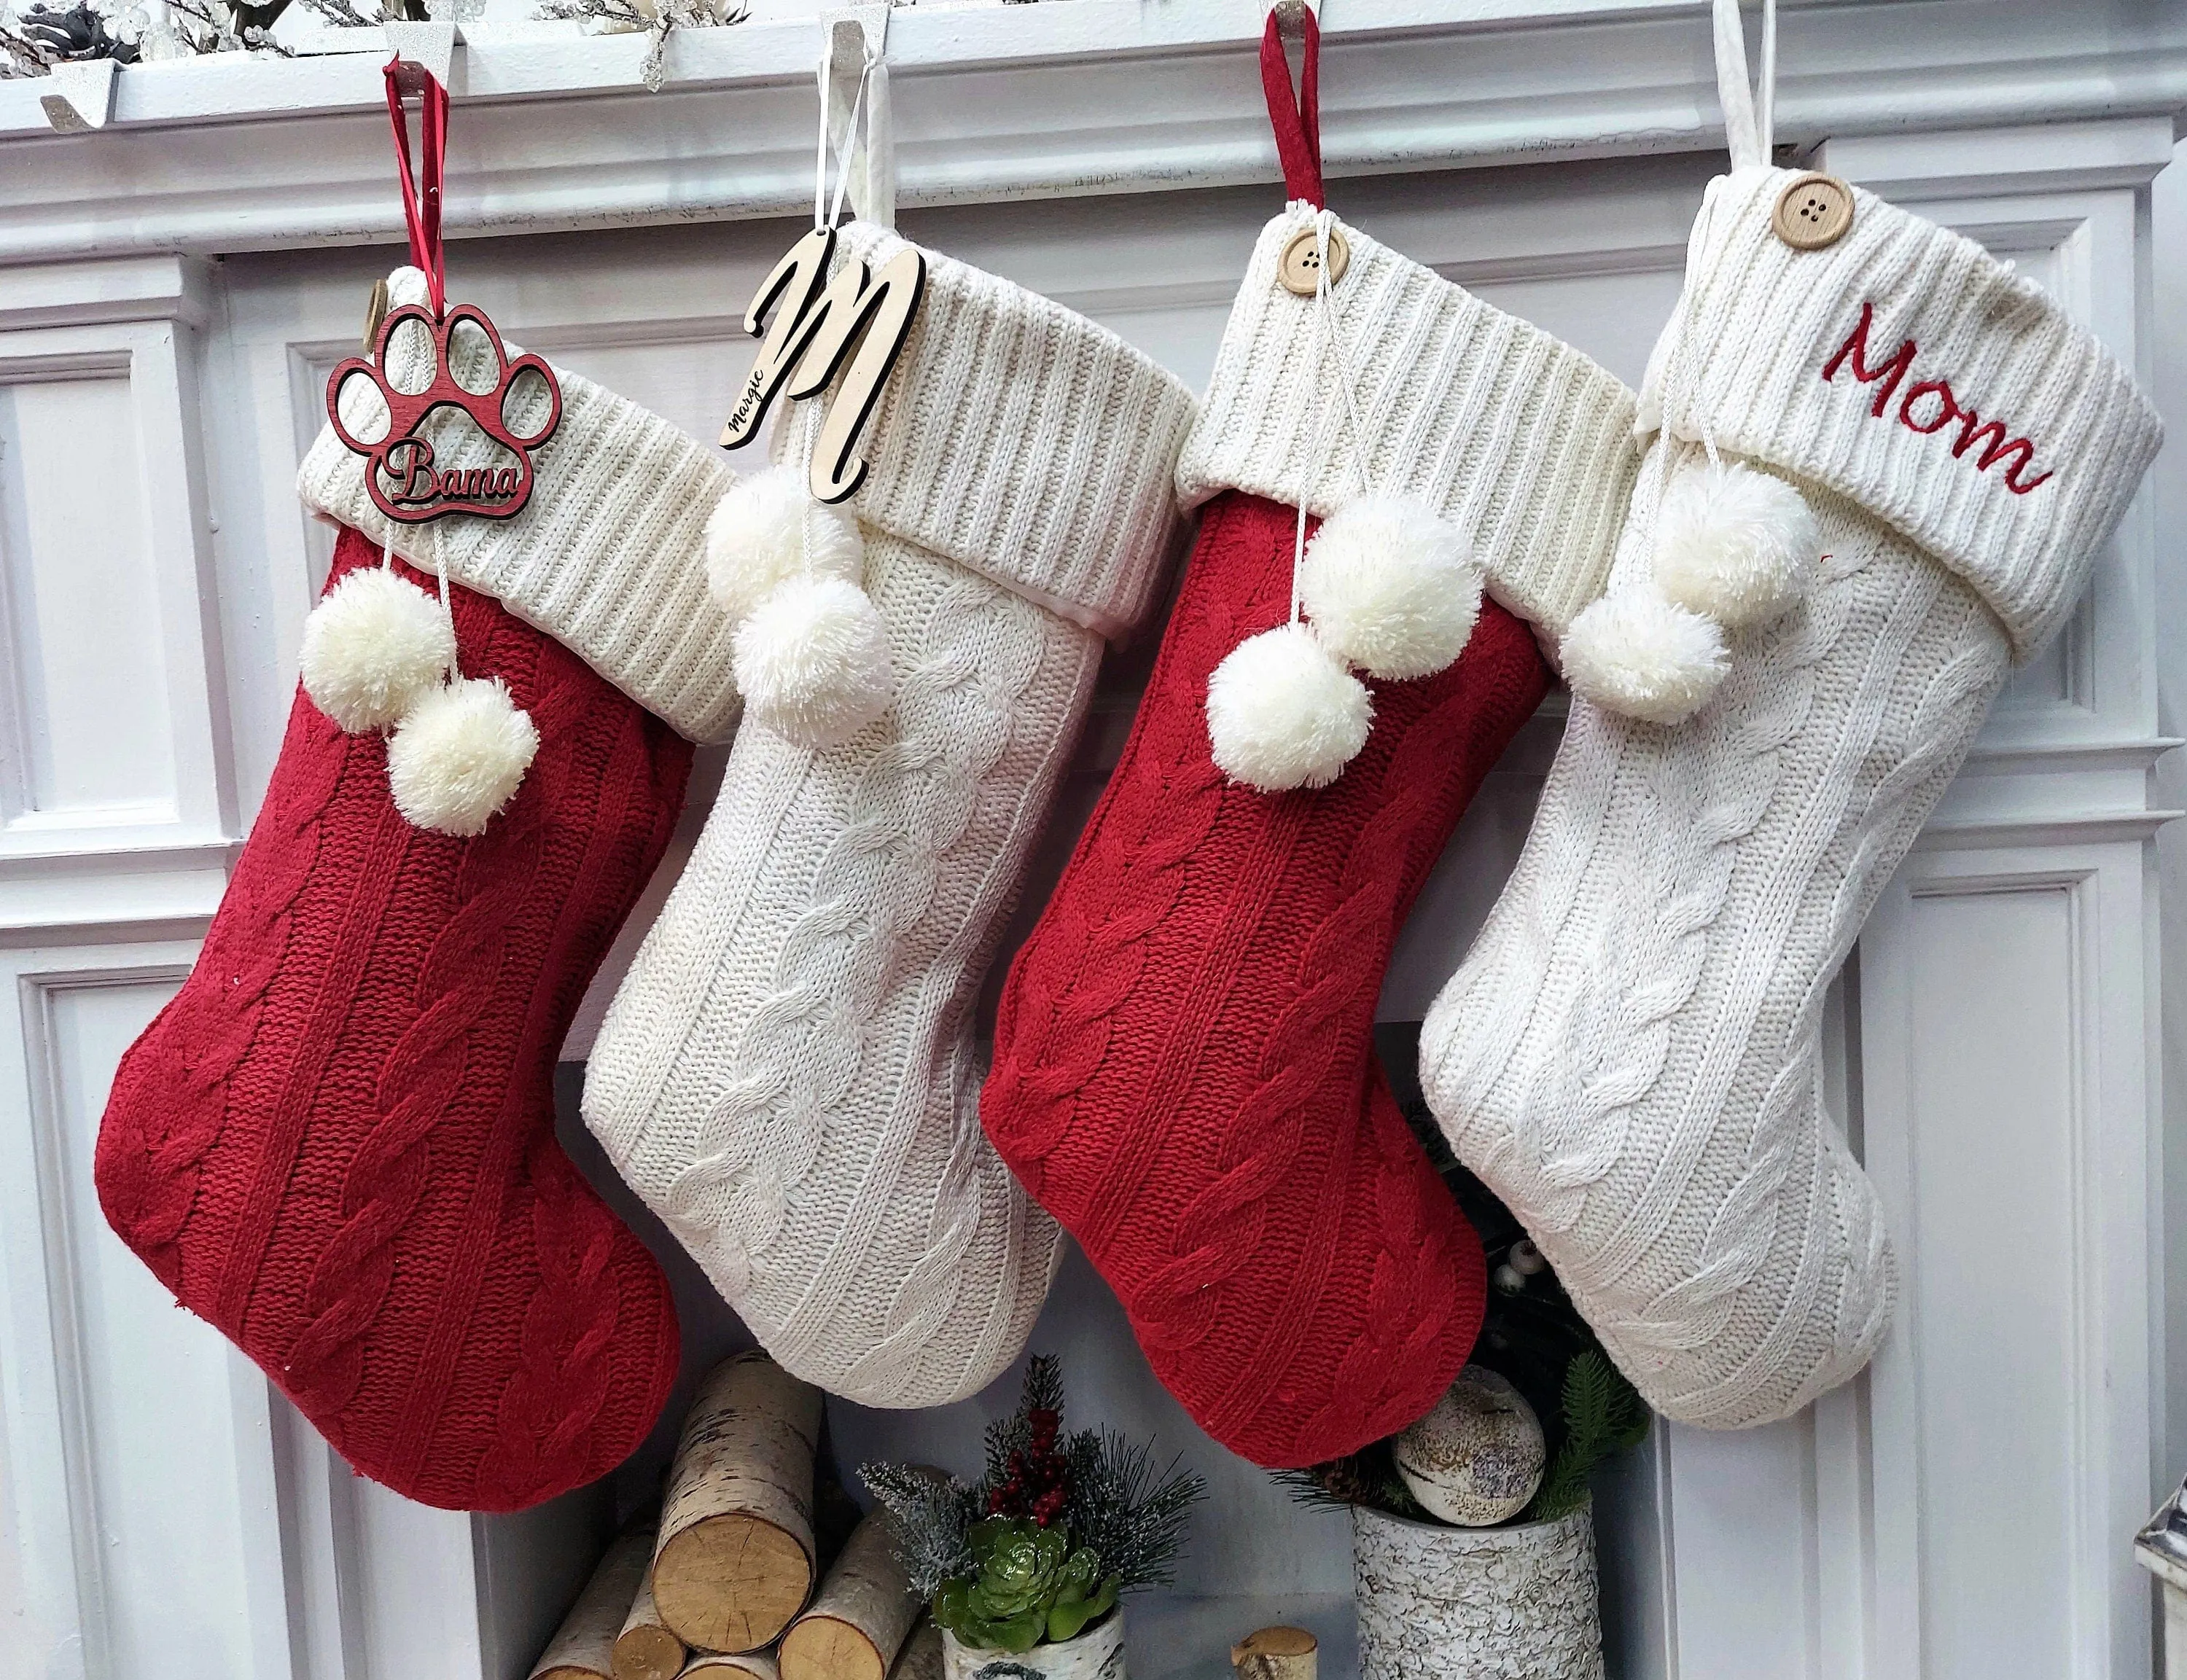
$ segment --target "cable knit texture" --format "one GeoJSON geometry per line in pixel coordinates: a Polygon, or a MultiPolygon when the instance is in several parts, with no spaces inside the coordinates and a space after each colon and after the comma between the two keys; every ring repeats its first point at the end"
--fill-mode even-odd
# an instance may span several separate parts
{"type": "MultiPolygon", "coordinates": [[[[694,742],[726,741],[734,731],[739,705],[730,673],[734,626],[709,595],[702,559],[704,522],[734,478],[722,458],[656,415],[559,366],[564,415],[553,437],[534,452],[535,484],[525,511],[509,521],[455,517],[419,525],[386,520],[365,491],[365,463],[324,426],[299,469],[298,492],[307,506],[366,535],[427,572],[443,565],[452,580],[498,598],[512,613],[573,649],[611,683],[694,742]]],[[[441,410],[420,425],[441,468],[503,464],[507,457],[464,415],[441,410]]],[[[430,337],[422,330],[396,333],[389,347],[387,376],[397,390],[421,389],[432,374],[430,337]]],[[[498,370],[484,335],[459,331],[451,349],[456,378],[468,389],[489,388],[498,370]]],[[[357,435],[385,435],[385,404],[367,380],[352,379],[341,393],[344,420],[357,435]]],[[[526,379],[510,395],[510,418],[522,431],[544,419],[543,395],[526,379]]],[[[394,303],[424,302],[424,276],[416,269],[398,269],[390,278],[394,303]]]]}
{"type": "MultiPolygon", "coordinates": [[[[914,329],[883,393],[868,433],[869,478],[850,504],[865,520],[982,575],[1109,639],[1123,637],[1146,618],[1166,578],[1178,522],[1170,503],[1170,476],[1195,411],[1182,385],[1152,360],[1079,315],[1013,283],[929,250],[926,285],[914,329]]],[[[883,265],[908,243],[891,230],[855,221],[841,230],[839,260],[883,265]]]]}
{"type": "MultiPolygon", "coordinates": [[[[1651,726],[1577,701],[1520,863],[1476,943],[1428,1015],[1421,1046],[1424,1087],[1458,1155],[1521,1217],[1619,1364],[1656,1409],[1687,1423],[1734,1428],[1782,1418],[1858,1370],[1889,1323],[1892,1262],[1876,1195],[1823,1108],[1819,1031],[1826,991],[1870,908],[1963,759],[2011,660],[2066,612],[2156,444],[2156,421],[2120,370],[2052,304],[1966,242],[1858,194],[1852,232],[1828,249],[1795,253],[1768,227],[1785,172],[1751,171],[1716,183],[1692,255],[1685,351],[1667,352],[1674,432],[1701,430],[1794,478],[1820,525],[1824,557],[1805,598],[1775,623],[1729,634],[1730,671],[1713,699],[1684,726],[1651,726]],[[2030,461],[1979,464],[1987,441],[1956,452],[1958,428],[1925,430],[1943,403],[1933,387],[1906,413],[1915,382],[1950,380],[1949,398],[2034,441],[2030,461]],[[1892,402],[1834,358],[1870,307],[1869,374],[1910,334],[1918,348],[1892,402]]],[[[1649,587],[1661,478],[1651,450],[1612,572],[1611,594],[1649,587]]],[[[1678,471],[1697,469],[1702,451],[1672,439],[1678,471]]]]}
{"type": "MultiPolygon", "coordinates": [[[[809,752],[752,723],[740,732],[703,838],[613,1002],[588,1067],[583,1112],[621,1172],[665,1219],[775,1358],[801,1377],[864,1404],[941,1405],[978,1391],[1018,1355],[1054,1275],[1060,1235],[992,1153],[977,1124],[973,1007],[1059,777],[1069,761],[1099,666],[1101,640],[1087,625],[1144,610],[1176,531],[1167,486],[1193,407],[1183,388],[1110,334],[1005,283],[929,253],[928,300],[865,446],[872,470],[855,500],[867,546],[866,587],[886,622],[897,690],[888,714],[841,748],[809,752]]],[[[847,254],[880,261],[895,236],[854,224],[844,232],[847,254]]]]}
{"type": "Polygon", "coordinates": [[[1068,868],[1006,983],[981,1115],[992,1138],[1035,1196],[1070,1229],[1122,1300],[1153,1368],[1205,1430],[1233,1450],[1264,1465],[1302,1465],[1352,1451],[1414,1420],[1447,1388],[1472,1348],[1483,1305],[1481,1247],[1405,1125],[1371,1052],[1374,1010],[1387,955],[1404,915],[1480,780],[1545,693],[1546,672],[1526,626],[1492,603],[1458,663],[1425,680],[1376,685],[1375,723],[1362,752],[1330,787],[1271,796],[1228,780],[1213,763],[1200,704],[1213,666],[1245,638],[1283,621],[1289,610],[1295,510],[1234,492],[1209,504],[1183,592],[1122,757],[1068,868]]]}
{"type": "MultiPolygon", "coordinates": [[[[1634,394],[1584,355],[1339,222],[1351,258],[1331,294],[1351,362],[1369,480],[1377,494],[1416,496],[1470,535],[1492,596],[1555,638],[1602,588],[1640,453],[1632,437],[1634,394]]],[[[1295,203],[1262,231],[1223,339],[1204,413],[1179,461],[1177,493],[1189,508],[1233,487],[1325,516],[1361,492],[1357,460],[1320,345],[1314,299],[1292,294],[1276,278],[1284,247],[1313,220],[1311,207],[1295,203]]]]}
{"type": "MultiPolygon", "coordinates": [[[[190,978],[121,1060],[97,1143],[95,1181],[109,1222],[184,1304],[238,1342],[358,1471],[423,1503],[458,1509],[513,1510],[608,1472],[645,1437],[675,1376],[679,1344],[668,1286],[655,1261],[585,1183],[554,1141],[551,1079],[555,1057],[591,975],[665,848],[682,801],[692,749],[560,645],[481,593],[453,590],[464,670],[502,679],[539,727],[541,750],[512,803],[475,840],[414,829],[391,804],[382,737],[343,733],[300,691],[265,803],[190,978]]],[[[346,531],[329,582],[379,558],[367,537],[346,531]]]]}

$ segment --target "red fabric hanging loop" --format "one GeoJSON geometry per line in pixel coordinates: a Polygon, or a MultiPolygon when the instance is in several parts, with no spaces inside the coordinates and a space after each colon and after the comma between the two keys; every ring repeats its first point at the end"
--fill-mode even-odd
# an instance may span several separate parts
{"type": "Polygon", "coordinates": [[[445,153],[450,103],[447,90],[432,74],[413,64],[407,71],[399,53],[384,67],[412,263],[426,275],[431,310],[436,322],[445,313],[444,261],[441,228],[445,153]],[[414,178],[403,90],[404,81],[413,76],[421,81],[422,178],[414,178]]]}
{"type": "Polygon", "coordinates": [[[1262,77],[1289,197],[1322,209],[1324,204],[1318,108],[1318,24],[1313,9],[1303,7],[1303,59],[1298,91],[1295,97],[1277,13],[1272,9],[1268,17],[1261,51],[1262,77]]]}

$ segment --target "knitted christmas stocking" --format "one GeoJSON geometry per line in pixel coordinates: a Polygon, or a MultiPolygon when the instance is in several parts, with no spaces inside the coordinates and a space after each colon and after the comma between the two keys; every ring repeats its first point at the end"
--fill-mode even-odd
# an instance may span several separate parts
{"type": "Polygon", "coordinates": [[[1522,1219],[1620,1366],[1659,1411],[1695,1424],[1740,1427],[1782,1417],[1860,1368],[1890,1318],[1892,1261],[1875,1194],[1822,1109],[1819,1035],[1825,990],[1883,886],[1959,764],[2012,660],[2032,655],[2064,620],[2158,443],[2158,422],[2123,370],[2037,287],[1969,241],[1830,178],[1772,170],[1750,120],[1733,6],[1724,79],[1739,167],[1712,185],[1690,247],[1686,287],[1643,402],[1667,423],[1644,466],[1606,598],[1580,617],[1564,645],[1573,713],[1521,861],[1476,944],[1428,1016],[1420,1053],[1425,1093],[1458,1154],[1522,1219]]]}
{"type": "Polygon", "coordinates": [[[1183,587],[1122,757],[1059,886],[1006,982],[981,1115],[998,1150],[1116,1289],[1155,1372],[1208,1432],[1259,1464],[1297,1466],[1352,1451],[1425,1413],[1471,1351],[1483,1304],[1481,1250],[1410,1133],[1374,1059],[1370,1033],[1385,964],[1408,907],[1482,777],[1543,696],[1549,677],[1525,618],[1556,630],[1599,588],[1634,469],[1631,393],[1582,356],[1299,201],[1262,233],[1178,475],[1184,500],[1206,505],[1183,587]],[[1338,661],[1411,675],[1375,683],[1363,744],[1312,728],[1314,691],[1367,694],[1338,661]],[[1469,533],[1472,556],[1401,596],[1407,553],[1469,533]],[[1305,550],[1303,620],[1292,605],[1300,506],[1326,520],[1305,550]],[[1455,610],[1455,643],[1409,658],[1408,639],[1455,610]],[[1323,293],[1296,259],[1342,249],[1346,264],[1323,293]]]}
{"type": "MultiPolygon", "coordinates": [[[[1016,1357],[1042,1302],[1056,1261],[1058,1235],[988,1149],[975,1114],[974,1004],[1032,846],[1077,734],[1106,636],[1138,622],[1155,595],[1176,527],[1169,479],[1193,405],[1178,382],[1105,330],[1005,281],[926,252],[924,301],[861,446],[870,464],[847,531],[817,506],[783,528],[783,540],[863,551],[863,587],[885,631],[883,710],[833,745],[796,744],[783,729],[747,718],[703,838],[609,1010],[588,1069],[585,1117],[627,1179],[665,1218],[773,1357],[800,1376],[867,1405],[928,1407],[974,1393],[1016,1357]]],[[[838,234],[839,257],[881,273],[915,248],[878,226],[853,221],[838,234]]],[[[724,503],[715,535],[750,559],[755,543],[739,521],[764,514],[778,467],[724,503]]],[[[794,445],[807,434],[802,409],[778,432],[794,445]]]]}
{"type": "MultiPolygon", "coordinates": [[[[359,1471],[424,1503],[456,1509],[517,1509],[604,1474],[644,1439],[677,1371],[677,1334],[666,1279],[556,1146],[550,1081],[558,1050],[589,978],[661,854],[683,801],[692,738],[720,739],[734,726],[726,623],[704,591],[702,521],[728,476],[707,452],[657,419],[565,372],[564,427],[539,458],[532,500],[514,520],[390,528],[365,497],[359,461],[323,435],[301,475],[306,501],[344,522],[328,598],[306,634],[306,670],[271,786],[191,977],[122,1061],[98,1140],[96,1182],[110,1222],[185,1305],[238,1342],[359,1471]],[[396,809],[404,739],[426,728],[419,706],[386,738],[362,727],[371,683],[328,678],[328,625],[363,622],[387,663],[400,665],[408,630],[445,623],[430,598],[435,562],[447,565],[458,683],[441,694],[484,694],[527,722],[534,747],[507,802],[458,834],[418,827],[396,809]],[[383,571],[380,542],[391,535],[401,559],[383,571]],[[360,726],[349,733],[312,695],[360,726]]],[[[461,441],[443,435],[444,460],[462,464],[461,441]]]]}

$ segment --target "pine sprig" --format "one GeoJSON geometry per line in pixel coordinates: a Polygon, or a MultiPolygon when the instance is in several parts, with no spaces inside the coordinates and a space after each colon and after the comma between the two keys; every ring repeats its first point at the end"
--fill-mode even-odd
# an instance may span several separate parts
{"type": "Polygon", "coordinates": [[[945,1582],[975,1572],[968,1535],[971,1525],[981,1514],[978,1494],[959,1481],[920,1467],[891,1464],[866,1464],[859,1475],[887,1511],[894,1551],[906,1568],[914,1592],[929,1601],[945,1582]]]}
{"type": "Polygon", "coordinates": [[[1116,1433],[1085,1431],[1071,1437],[1067,1518],[1074,1543],[1092,1548],[1099,1557],[1104,1574],[1116,1577],[1120,1591],[1171,1582],[1192,1505],[1205,1495],[1205,1482],[1195,1472],[1179,1473],[1177,1458],[1157,1473],[1150,1444],[1130,1442],[1116,1433]]]}
{"type": "Polygon", "coordinates": [[[1596,1465],[1616,1452],[1638,1444],[1648,1430],[1650,1413],[1634,1388],[1599,1351],[1590,1349],[1574,1357],[1567,1367],[1563,1388],[1565,1439],[1522,1520],[1550,1521],[1579,1509],[1588,1497],[1591,1474],[1596,1465]]]}

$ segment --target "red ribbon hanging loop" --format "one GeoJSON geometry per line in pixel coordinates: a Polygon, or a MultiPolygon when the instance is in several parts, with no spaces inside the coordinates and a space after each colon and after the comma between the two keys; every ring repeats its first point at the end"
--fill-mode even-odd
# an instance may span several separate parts
{"type": "Polygon", "coordinates": [[[398,53],[384,68],[412,263],[426,275],[433,317],[437,322],[445,313],[444,261],[441,228],[445,155],[450,103],[447,90],[431,73],[413,64],[408,65],[398,53]],[[404,82],[414,80],[421,84],[422,179],[414,179],[404,96],[404,82]]]}
{"type": "Polygon", "coordinates": [[[1318,81],[1319,28],[1312,8],[1301,6],[1303,23],[1302,67],[1298,91],[1295,98],[1277,11],[1272,9],[1268,16],[1261,51],[1262,74],[1267,101],[1289,197],[1322,209],[1324,203],[1318,124],[1318,81]]]}

